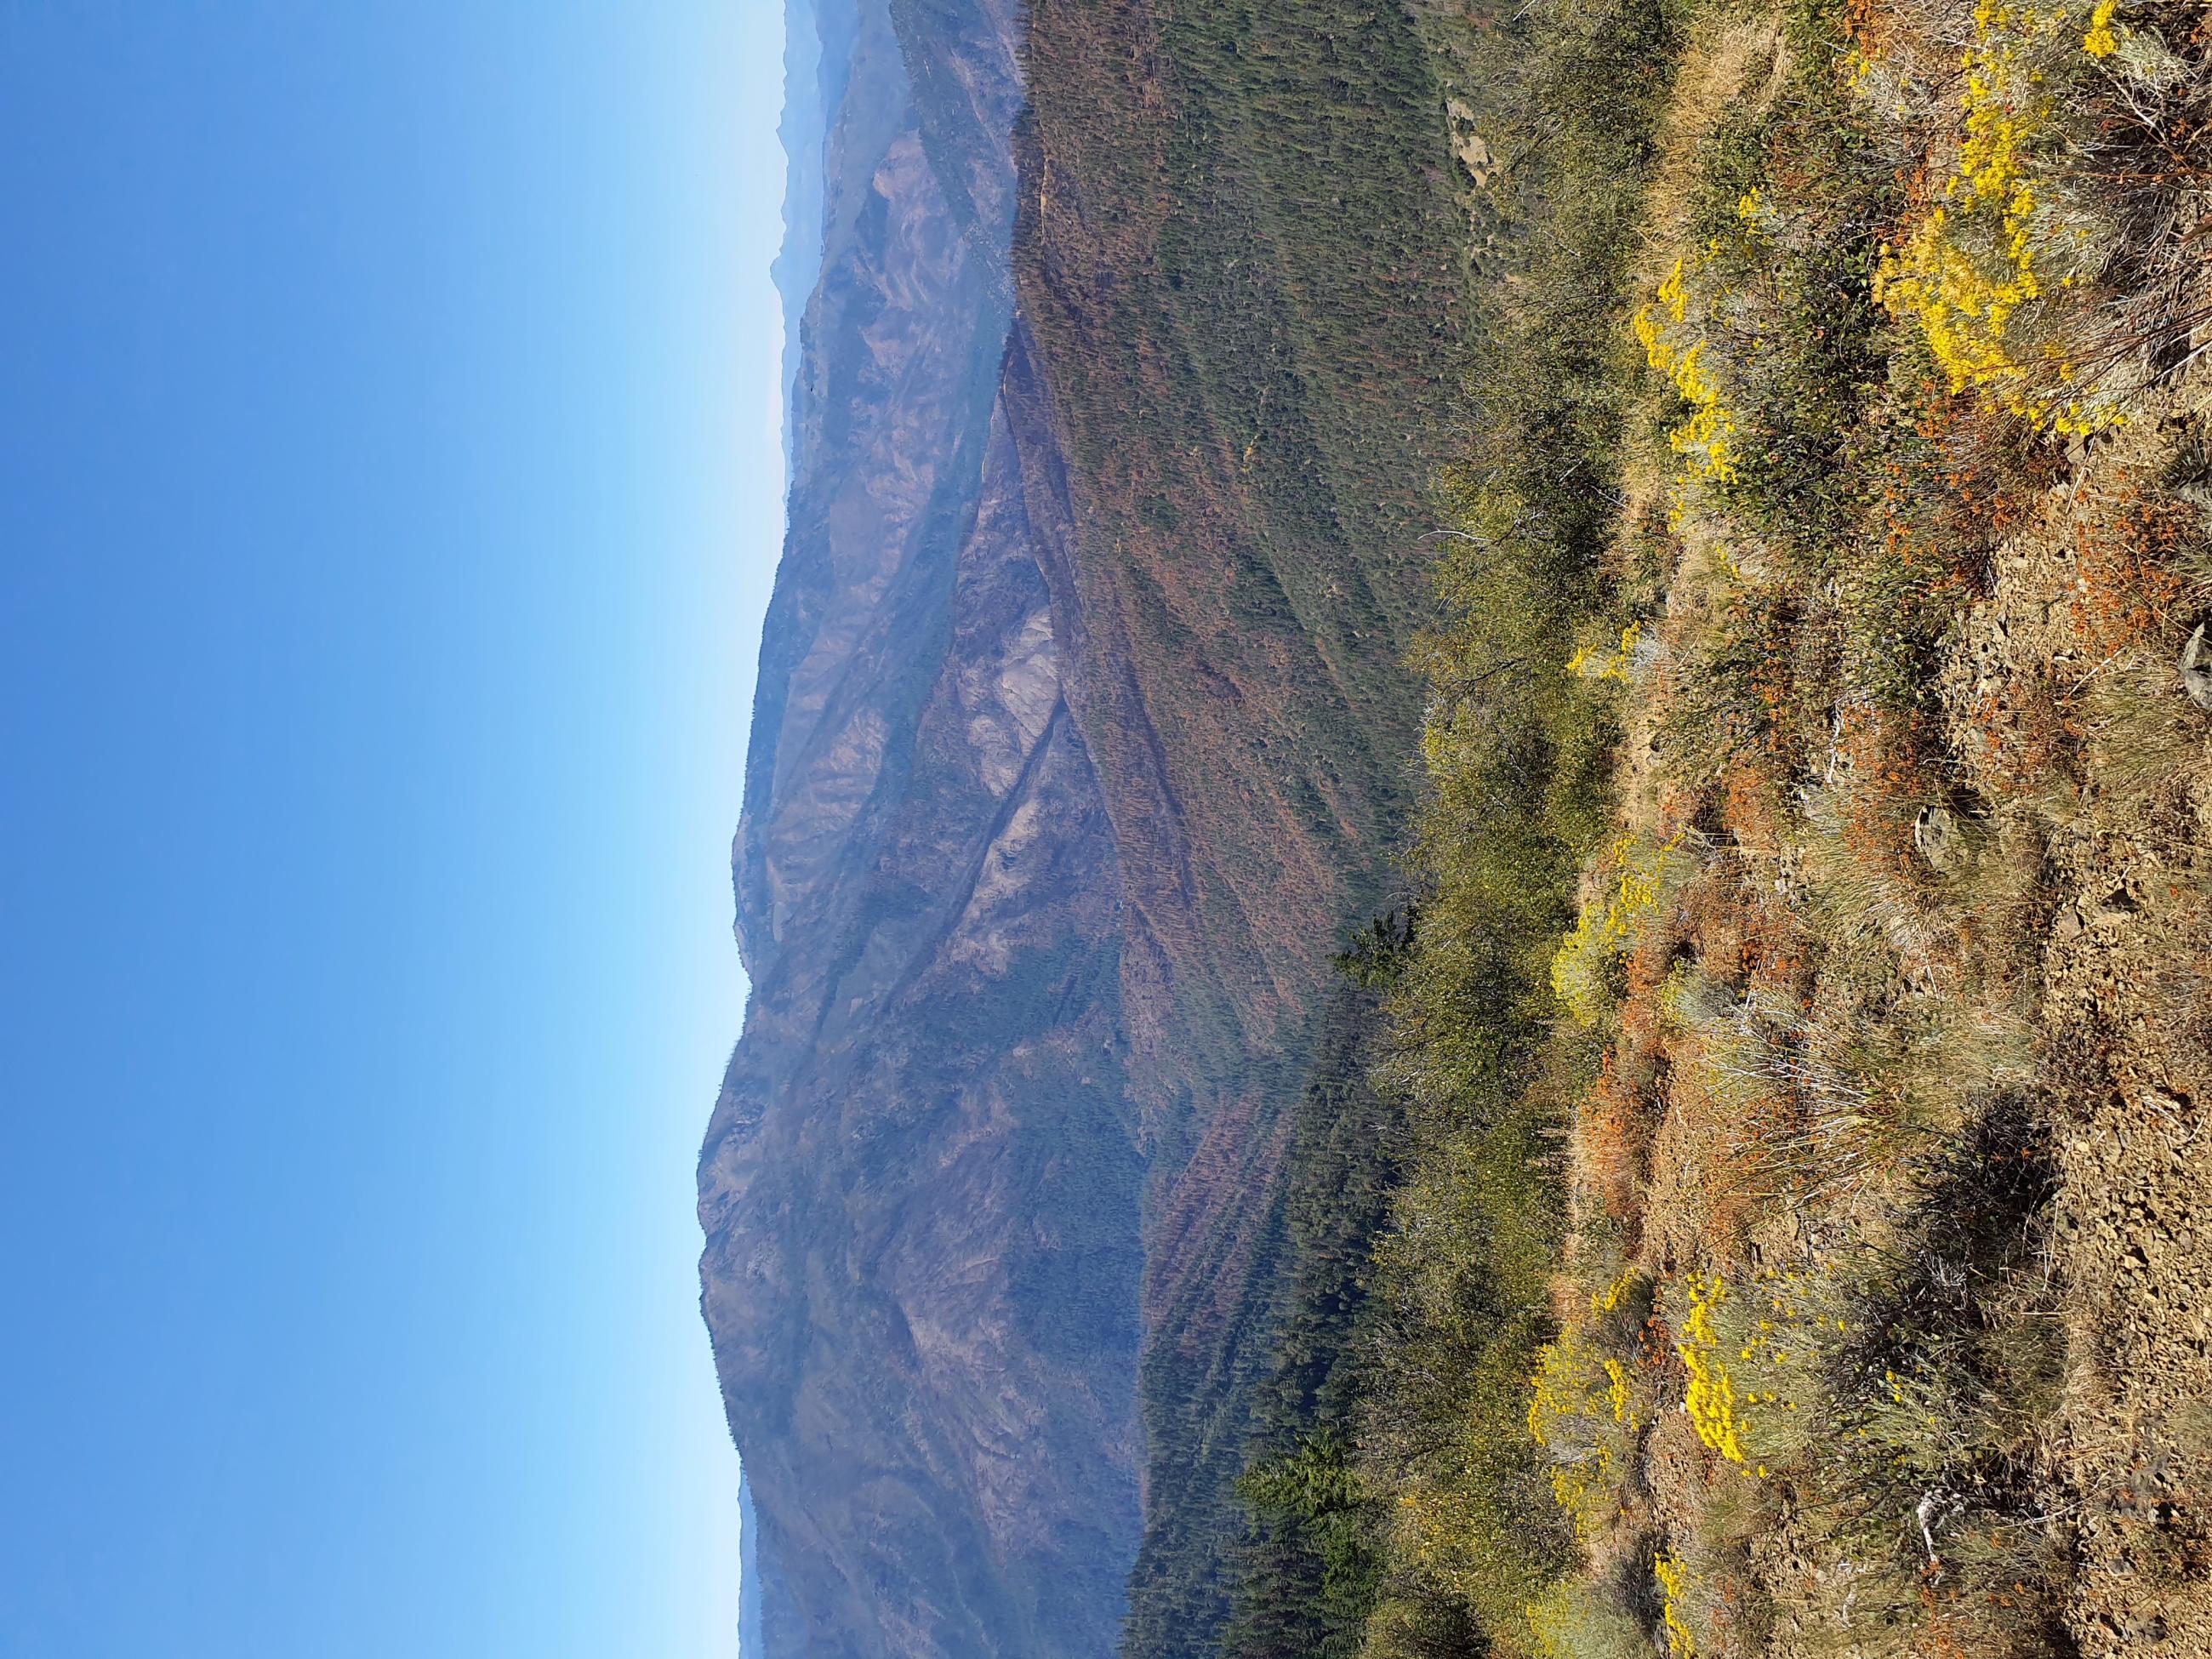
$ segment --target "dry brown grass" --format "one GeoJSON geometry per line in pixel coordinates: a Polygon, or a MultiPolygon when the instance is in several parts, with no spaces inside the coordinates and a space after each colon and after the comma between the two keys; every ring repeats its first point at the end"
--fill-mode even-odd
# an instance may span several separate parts
{"type": "MultiPolygon", "coordinates": [[[[2027,1656],[2201,1638],[2207,1653],[2212,1437],[2185,1401],[2212,1395],[2212,1215],[2188,1182],[2211,1176],[2212,984],[2200,957],[2212,915],[2212,720],[2179,692],[2175,653],[2211,607],[2199,366],[2160,360],[2197,305],[2191,181],[2112,175],[2193,144],[2201,77],[2179,71],[2080,98],[2112,100],[2066,188],[2106,194],[2126,238],[2104,266],[2106,373],[2135,377],[2124,425],[2062,451],[1999,409],[1917,384],[1905,361],[1870,404],[1856,524],[1821,560],[1775,552],[1720,491],[1677,504],[1654,659],[1632,690],[1619,791],[1622,832],[1650,844],[1683,835],[1698,861],[1626,959],[1604,1060],[1573,1125],[1577,1291],[1561,1303],[1571,1329],[1593,1275],[1623,1267],[1660,1285],[1659,1310],[1626,1386],[1644,1427],[1631,1468],[1605,1468],[1619,1521],[1588,1543],[1589,1592],[1628,1607],[1625,1585],[1661,1550],[1683,1588],[1670,1605],[1704,1655],[2027,1656]],[[1838,1273],[1799,1437],[1768,1443],[1764,1470],[1734,1462],[1685,1413],[1686,1274],[1753,1283],[1762,1271],[1838,1273]],[[1910,626],[1935,640],[1927,683],[1900,696],[1881,653],[1910,626]]],[[[1970,6],[1853,0],[1850,41],[1881,58],[1884,107],[1869,131],[1904,172],[1905,212],[1923,209],[1949,161],[1959,55],[1975,35],[1970,6]]],[[[1645,260],[1656,281],[1690,240],[1705,144],[1731,112],[1773,97],[1790,70],[1778,27],[1738,20],[1712,27],[1679,79],[1645,260]]],[[[1756,1402],[1760,1371],[1749,1347],[1730,1363],[1756,1402]]],[[[2179,9],[2142,8],[2136,26],[2171,27],[2179,9]]]]}

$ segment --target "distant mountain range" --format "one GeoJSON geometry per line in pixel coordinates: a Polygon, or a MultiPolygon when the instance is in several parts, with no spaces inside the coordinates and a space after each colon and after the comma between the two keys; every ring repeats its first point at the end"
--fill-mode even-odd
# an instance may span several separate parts
{"type": "Polygon", "coordinates": [[[1403,656],[1420,614],[1422,501],[1454,381],[1465,225],[1449,185],[1441,105],[1404,18],[1347,11],[1340,33],[1298,7],[1193,8],[1179,15],[1038,0],[795,0],[790,9],[788,242],[775,271],[788,311],[789,532],[765,630],[734,871],[738,940],[754,990],[700,1162],[703,1305],[748,1491],[747,1659],[1202,1653],[1225,1617],[1229,1484],[1242,1460],[1278,1290],[1285,1137],[1331,997],[1330,954],[1390,896],[1420,705],[1403,656]]]}

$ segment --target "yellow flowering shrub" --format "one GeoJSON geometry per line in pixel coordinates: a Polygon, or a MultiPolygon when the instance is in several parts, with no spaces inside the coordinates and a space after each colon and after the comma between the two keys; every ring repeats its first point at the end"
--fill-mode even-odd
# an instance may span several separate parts
{"type": "Polygon", "coordinates": [[[1694,476],[1727,483],[1737,478],[1736,423],[1709,368],[1709,340],[1691,321],[1689,279],[1692,271],[1686,255],[1677,258],[1652,303],[1641,307],[1631,323],[1652,368],[1668,377],[1692,411],[1689,419],[1674,429],[1669,441],[1674,451],[1684,457],[1694,476]]]}
{"type": "Polygon", "coordinates": [[[2044,429],[2084,434],[2119,422],[2117,409],[2071,390],[2075,373],[2058,342],[2059,301],[2076,283],[2086,231],[2061,227],[2048,199],[2063,137],[2057,93],[2067,77],[2066,58],[2078,52],[2099,58],[2118,49],[2113,24],[2118,0],[2100,0],[2085,19],[2081,6],[1979,1],[1973,16],[1974,36],[1963,58],[1960,149],[1936,203],[1900,248],[1886,247],[1876,278],[1876,295],[1893,315],[1915,320],[1954,392],[1973,389],[2044,429]]]}
{"type": "Polygon", "coordinates": [[[1608,855],[1615,873],[1603,904],[1585,907],[1555,954],[1551,970],[1552,987],[1562,1003],[1580,1024],[1594,1024],[1601,1015],[1607,996],[1607,965],[1632,942],[1639,920],[1657,908],[1663,889],[1680,876],[1678,855],[1685,838],[1679,833],[1657,848],[1640,847],[1637,837],[1626,836],[1613,844],[1608,855]]]}
{"type": "Polygon", "coordinates": [[[1769,1462],[1802,1448],[1811,1431],[1806,1407],[1821,1398],[1820,1363],[1849,1325],[1838,1310],[1842,1297],[1829,1270],[1812,1271],[1765,1270],[1734,1287],[1720,1273],[1689,1275],[1683,1286],[1688,1310],[1678,1326],[1675,1350],[1690,1377],[1683,1407],[1703,1442],[1725,1459],[1763,1477],[1770,1473],[1769,1462]]]}
{"type": "MultiPolygon", "coordinates": [[[[1587,1543],[1599,1521],[1620,1508],[1619,1490],[1632,1440],[1643,1424],[1634,1405],[1629,1370],[1624,1360],[1600,1352],[1587,1326],[1574,1322],[1538,1352],[1527,1423],[1529,1436],[1553,1461],[1550,1477],[1554,1499],[1574,1520],[1577,1537],[1587,1543]]],[[[1592,1324],[1615,1312],[1638,1280],[1632,1271],[1589,1299],[1592,1324]]]]}
{"type": "Polygon", "coordinates": [[[1597,647],[1584,647],[1574,654],[1567,665],[1569,672],[1583,678],[1599,680],[1626,681],[1642,634],[1641,622],[1630,623],[1621,633],[1617,646],[1607,651],[1597,647]]]}
{"type": "Polygon", "coordinates": [[[1690,1309],[1681,1326],[1675,1346],[1690,1377],[1684,1406],[1701,1440],[1726,1460],[1741,1464],[1745,1462],[1734,1381],[1713,1322],[1713,1313],[1729,1295],[1726,1283],[1721,1275],[1692,1274],[1684,1282],[1690,1309]]]}
{"type": "Polygon", "coordinates": [[[2093,58],[2102,58],[2111,56],[2118,50],[2118,43],[2112,27],[2118,0],[2100,0],[2093,12],[2082,43],[2082,49],[2093,58]]]}
{"type": "Polygon", "coordinates": [[[1654,1575],[1662,1593],[1662,1623],[1670,1654],[1677,1659],[1694,1659],[1697,1649],[1693,1631],[1686,1615],[1692,1583],[1687,1568],[1676,1558],[1662,1551],[1654,1559],[1654,1575]]]}

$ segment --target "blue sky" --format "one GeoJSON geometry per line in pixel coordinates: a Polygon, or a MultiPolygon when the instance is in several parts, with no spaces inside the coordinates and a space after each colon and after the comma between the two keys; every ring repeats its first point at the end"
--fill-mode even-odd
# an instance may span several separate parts
{"type": "Polygon", "coordinates": [[[759,623],[781,532],[776,304],[766,273],[779,234],[781,15],[770,0],[358,0],[343,4],[21,0],[0,9],[0,1656],[652,1659],[734,1652],[737,1485],[696,1310],[692,1160],[743,1006],[726,873],[759,623]]]}

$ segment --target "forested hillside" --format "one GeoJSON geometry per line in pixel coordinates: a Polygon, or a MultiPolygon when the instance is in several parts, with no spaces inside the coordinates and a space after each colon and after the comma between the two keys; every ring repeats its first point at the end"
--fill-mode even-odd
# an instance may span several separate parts
{"type": "Polygon", "coordinates": [[[1150,1656],[1212,1652],[1229,1617],[1237,1478],[1261,1384],[1285,1250],[1284,1148],[1304,1133],[1296,1105],[1358,1085],[1327,960],[1334,941],[1389,899],[1411,801],[1420,693],[1403,647],[1430,609],[1427,478],[1446,455],[1466,358],[1468,235],[1435,61],[1405,12],[1335,0],[1114,8],[1047,0],[1030,8],[1015,263],[1020,339],[1066,460],[1073,567],[1091,667],[1075,705],[1105,787],[1129,901],[1122,973],[1147,1154],[1145,1404],[1147,1528],[1133,1574],[1124,1651],[1150,1656]]]}

